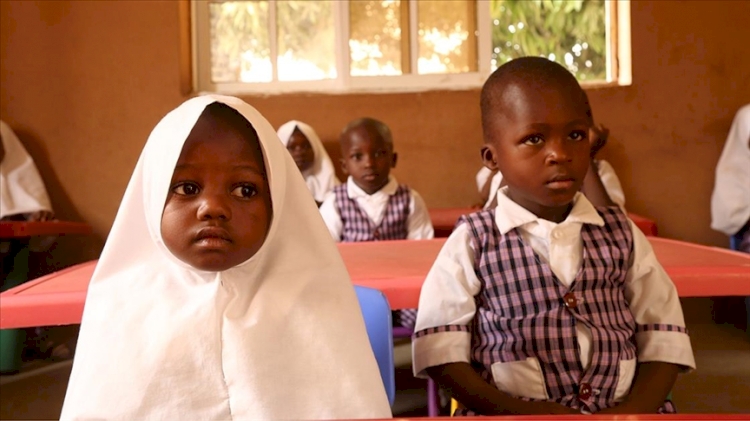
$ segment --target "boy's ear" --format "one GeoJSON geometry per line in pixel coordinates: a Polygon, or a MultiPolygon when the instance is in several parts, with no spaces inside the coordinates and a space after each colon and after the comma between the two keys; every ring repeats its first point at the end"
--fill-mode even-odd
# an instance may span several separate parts
{"type": "Polygon", "coordinates": [[[346,159],[342,158],[340,158],[340,162],[342,173],[348,176],[349,174],[348,169],[346,163],[346,159]]]}
{"type": "Polygon", "coordinates": [[[392,159],[391,168],[395,168],[397,163],[397,159],[398,157],[397,153],[392,153],[392,159]]]}
{"type": "Polygon", "coordinates": [[[494,171],[498,169],[497,163],[496,154],[492,145],[484,145],[481,150],[481,155],[483,163],[487,168],[494,171]]]}

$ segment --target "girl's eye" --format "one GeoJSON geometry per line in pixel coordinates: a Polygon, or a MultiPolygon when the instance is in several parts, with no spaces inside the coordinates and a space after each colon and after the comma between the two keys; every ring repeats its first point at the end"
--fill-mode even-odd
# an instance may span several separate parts
{"type": "Polygon", "coordinates": [[[361,160],[362,156],[361,154],[355,154],[351,156],[353,157],[352,158],[357,161],[361,160]]]}
{"type": "Polygon", "coordinates": [[[572,140],[579,141],[587,139],[587,133],[582,131],[575,131],[570,134],[570,137],[572,140]]]}
{"type": "Polygon", "coordinates": [[[186,196],[190,196],[198,194],[200,192],[200,188],[197,184],[193,183],[181,183],[173,187],[172,191],[176,194],[186,196]]]}
{"type": "Polygon", "coordinates": [[[532,135],[525,138],[523,143],[529,145],[538,145],[542,143],[544,141],[542,137],[538,135],[532,135]]]}
{"type": "Polygon", "coordinates": [[[235,188],[231,193],[233,195],[239,197],[245,198],[249,198],[254,196],[258,194],[257,188],[253,185],[249,184],[245,184],[247,185],[242,185],[235,188]]]}

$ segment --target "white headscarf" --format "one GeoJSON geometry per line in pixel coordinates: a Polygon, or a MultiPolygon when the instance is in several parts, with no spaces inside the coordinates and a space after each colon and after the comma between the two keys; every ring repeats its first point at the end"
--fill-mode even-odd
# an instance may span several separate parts
{"type": "Polygon", "coordinates": [[[750,103],[741,108],[736,114],[716,169],[715,184],[711,200],[712,228],[731,236],[739,231],[750,219],[750,103]]]}
{"type": "Polygon", "coordinates": [[[303,175],[310,191],[317,202],[323,202],[327,193],[340,183],[336,176],[334,167],[330,158],[326,151],[322,142],[312,127],[305,123],[293,120],[284,124],[278,129],[277,134],[285,147],[288,143],[290,138],[296,127],[308,138],[314,154],[314,162],[310,169],[306,170],[303,175]]]}
{"type": "Polygon", "coordinates": [[[83,419],[243,420],[390,417],[390,410],[350,278],[289,153],[283,147],[270,124],[253,107],[233,97],[203,96],[189,100],[163,118],[150,135],[132,176],[89,288],[77,351],[62,414],[62,420],[83,419]],[[199,271],[178,260],[167,250],[160,233],[161,217],[175,165],[185,141],[206,106],[216,101],[227,104],[242,114],[255,127],[263,151],[273,206],[272,222],[263,246],[251,259],[233,268],[220,273],[199,271]]]}
{"type": "Polygon", "coordinates": [[[0,164],[0,219],[10,215],[23,214],[41,211],[53,211],[43,182],[32,159],[10,127],[4,122],[0,120],[0,133],[5,151],[5,156],[0,164]]]}

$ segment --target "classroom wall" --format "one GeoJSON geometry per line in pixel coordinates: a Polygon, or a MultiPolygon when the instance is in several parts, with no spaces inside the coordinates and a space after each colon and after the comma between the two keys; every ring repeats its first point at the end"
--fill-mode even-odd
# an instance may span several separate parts
{"type": "MultiPolygon", "coordinates": [[[[0,114],[17,132],[39,164],[59,216],[89,222],[95,227],[99,240],[104,238],[109,230],[132,169],[151,129],[165,113],[185,99],[180,88],[180,21],[178,1],[0,1],[0,114]]],[[[611,128],[611,141],[602,154],[613,163],[624,184],[628,209],[655,219],[663,236],[723,246],[726,238],[710,230],[709,202],[716,163],[735,111],[750,100],[750,56],[747,45],[750,1],[636,1],[632,5],[633,86],[589,91],[597,120],[611,128]]],[[[387,121],[394,133],[400,163],[394,174],[420,192],[430,207],[467,206],[477,201],[473,177],[480,164],[481,129],[479,125],[478,90],[398,94],[350,95],[292,95],[246,98],[276,126],[293,117],[312,124],[332,151],[337,133],[348,120],[367,115],[387,121]]]]}

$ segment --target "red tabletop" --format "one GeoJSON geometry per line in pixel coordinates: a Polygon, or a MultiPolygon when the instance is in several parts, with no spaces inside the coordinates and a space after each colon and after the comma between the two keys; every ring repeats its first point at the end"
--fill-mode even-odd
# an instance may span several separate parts
{"type": "MultiPolygon", "coordinates": [[[[448,237],[454,228],[456,223],[461,216],[478,211],[478,209],[470,208],[439,208],[435,209],[428,209],[435,233],[435,237],[439,238],[444,237],[448,237]]],[[[631,220],[648,236],[658,236],[658,231],[657,226],[655,222],[645,217],[631,213],[627,213],[631,220]]]]}
{"type": "MultiPolygon", "coordinates": [[[[460,421],[527,421],[574,420],[591,421],[661,421],[684,420],[692,421],[707,420],[746,420],[750,419],[750,414],[666,414],[662,415],[658,414],[642,414],[638,415],[573,415],[555,416],[551,415],[531,416],[492,416],[470,417],[460,417],[460,421]]],[[[389,421],[423,421],[429,419],[418,417],[395,417],[389,421]]],[[[439,417],[437,419],[454,420],[457,418],[439,417]]]]}
{"type": "Polygon", "coordinates": [[[92,233],[92,228],[87,224],[78,222],[60,221],[52,221],[22,222],[4,221],[0,223],[0,238],[5,239],[38,236],[67,235],[78,234],[84,235],[92,233]]]}
{"type": "MultiPolygon", "coordinates": [[[[394,309],[417,308],[421,286],[445,239],[419,241],[394,241],[339,244],[339,249],[351,276],[353,283],[382,290],[394,309]]],[[[655,237],[649,237],[657,257],[674,282],[681,297],[720,296],[750,296],[750,255],[728,250],[655,237]]],[[[0,328],[24,327],[65,324],[75,324],[80,322],[87,287],[97,261],[91,261],[31,281],[0,294],[0,328]]]]}

